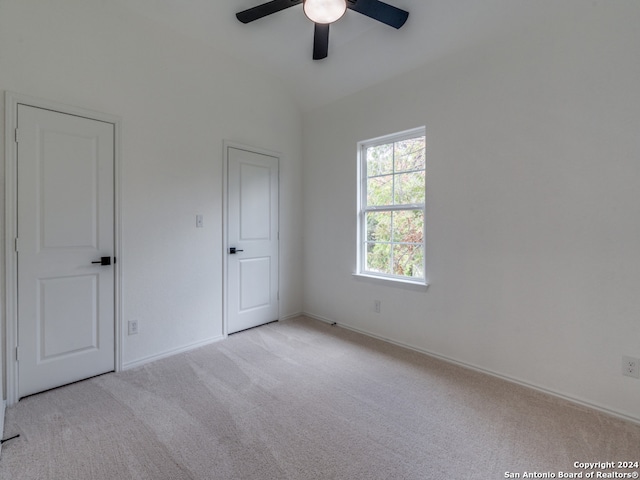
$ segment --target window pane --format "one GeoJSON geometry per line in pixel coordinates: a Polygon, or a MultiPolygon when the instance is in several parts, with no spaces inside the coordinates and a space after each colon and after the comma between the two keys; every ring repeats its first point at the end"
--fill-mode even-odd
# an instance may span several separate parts
{"type": "Polygon", "coordinates": [[[393,217],[393,242],[404,243],[423,243],[423,238],[424,214],[422,210],[409,210],[405,211],[394,212],[393,217]]]}
{"type": "Polygon", "coordinates": [[[391,212],[368,212],[366,215],[366,240],[369,242],[391,242],[391,223],[392,219],[391,212]]]}
{"type": "Polygon", "coordinates": [[[423,249],[422,245],[393,245],[393,274],[398,275],[417,278],[424,278],[423,265],[423,249]]]}
{"type": "Polygon", "coordinates": [[[391,274],[391,244],[368,243],[366,247],[366,270],[371,272],[391,274]]]}
{"type": "Polygon", "coordinates": [[[411,204],[423,204],[425,200],[425,171],[419,171],[419,172],[400,174],[395,175],[395,186],[394,199],[396,205],[411,204]]]}
{"type": "Polygon", "coordinates": [[[367,179],[367,205],[371,206],[392,205],[393,175],[385,175],[387,176],[376,177],[367,179]]]}
{"type": "Polygon", "coordinates": [[[395,172],[421,170],[425,170],[425,137],[419,137],[401,141],[394,144],[395,148],[395,172]]]}
{"type": "Polygon", "coordinates": [[[367,148],[366,152],[367,174],[370,177],[380,175],[389,174],[393,172],[393,143],[382,145],[367,148]]]}
{"type": "Polygon", "coordinates": [[[424,127],[358,143],[362,155],[359,185],[364,190],[360,198],[359,231],[360,243],[358,247],[359,260],[358,267],[360,272],[387,278],[391,277],[420,280],[425,280],[424,264],[425,252],[424,226],[426,221],[424,208],[426,193],[426,165],[425,154],[426,140],[424,127]]]}

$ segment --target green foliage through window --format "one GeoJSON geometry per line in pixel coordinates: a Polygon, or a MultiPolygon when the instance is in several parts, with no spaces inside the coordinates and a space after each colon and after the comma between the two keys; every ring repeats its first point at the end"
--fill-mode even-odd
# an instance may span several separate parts
{"type": "Polygon", "coordinates": [[[408,277],[415,280],[424,279],[424,210],[426,188],[425,183],[425,137],[422,131],[414,134],[376,143],[364,143],[362,149],[362,169],[364,194],[361,200],[362,214],[361,236],[363,243],[361,251],[363,255],[361,269],[366,273],[397,277],[408,277]]]}

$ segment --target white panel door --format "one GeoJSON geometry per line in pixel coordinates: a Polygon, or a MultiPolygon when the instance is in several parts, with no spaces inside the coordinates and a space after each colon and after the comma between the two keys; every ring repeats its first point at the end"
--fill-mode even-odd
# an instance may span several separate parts
{"type": "Polygon", "coordinates": [[[18,396],[21,397],[114,370],[115,364],[114,329],[114,266],[95,262],[111,263],[114,249],[114,124],[19,104],[18,109],[18,227],[17,254],[18,266],[18,396]]]}
{"type": "Polygon", "coordinates": [[[233,333],[277,320],[279,316],[278,297],[278,158],[237,148],[227,147],[228,198],[227,239],[228,244],[227,283],[227,333],[233,333]]]}

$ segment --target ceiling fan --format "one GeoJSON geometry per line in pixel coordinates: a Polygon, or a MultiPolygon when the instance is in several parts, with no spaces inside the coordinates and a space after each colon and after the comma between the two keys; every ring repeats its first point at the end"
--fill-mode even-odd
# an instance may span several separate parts
{"type": "Polygon", "coordinates": [[[246,24],[277,12],[302,3],[305,15],[315,24],[314,36],[313,59],[319,60],[327,57],[328,52],[329,30],[330,24],[341,18],[348,8],[397,29],[403,26],[409,16],[408,12],[378,0],[274,0],[240,12],[235,15],[239,21],[246,24]]]}

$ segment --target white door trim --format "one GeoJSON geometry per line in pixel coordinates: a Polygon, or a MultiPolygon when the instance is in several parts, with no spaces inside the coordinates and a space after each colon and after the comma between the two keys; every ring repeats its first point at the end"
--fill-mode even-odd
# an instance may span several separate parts
{"type": "MultiPolygon", "coordinates": [[[[223,140],[223,200],[222,198],[223,208],[222,249],[223,269],[223,290],[222,294],[223,318],[223,336],[228,337],[228,300],[227,302],[228,290],[228,222],[229,217],[228,210],[228,152],[229,148],[233,148],[263,155],[274,157],[278,159],[278,164],[281,164],[282,157],[281,153],[265,149],[249,146],[231,141],[223,140]]],[[[278,222],[280,222],[280,203],[278,200],[278,222]]],[[[280,281],[280,266],[281,262],[279,262],[278,269],[278,284],[280,281]]],[[[278,297],[278,311],[281,312],[280,300],[278,297]]],[[[278,198],[279,196],[280,183],[278,180],[278,198]]],[[[278,257],[280,253],[279,249],[280,242],[278,242],[278,257]]],[[[278,224],[278,231],[280,230],[278,224]]]]}
{"type": "Polygon", "coordinates": [[[119,372],[122,368],[122,354],[121,350],[123,330],[121,326],[121,301],[122,269],[120,195],[120,157],[121,119],[117,116],[71,106],[18,93],[6,91],[5,96],[5,232],[5,295],[6,301],[5,310],[6,332],[5,372],[3,372],[7,388],[6,397],[8,406],[15,404],[18,400],[18,367],[16,356],[18,324],[17,311],[17,267],[15,241],[17,234],[17,177],[16,173],[17,151],[15,138],[17,125],[17,115],[18,105],[22,104],[34,107],[101,121],[113,124],[114,128],[114,255],[117,259],[115,266],[114,304],[115,340],[115,369],[119,372]]]}

